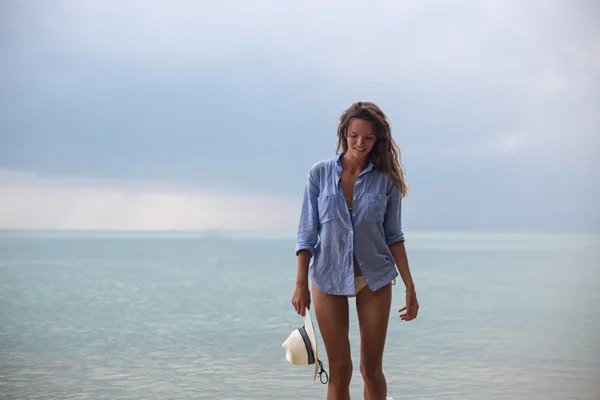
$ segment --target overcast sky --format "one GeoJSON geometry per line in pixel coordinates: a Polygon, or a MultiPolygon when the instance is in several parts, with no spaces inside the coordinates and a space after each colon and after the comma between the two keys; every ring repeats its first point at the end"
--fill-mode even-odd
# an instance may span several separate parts
{"type": "Polygon", "coordinates": [[[334,155],[338,115],[355,100],[376,101],[389,116],[412,189],[404,202],[404,230],[421,230],[600,231],[600,183],[598,178],[600,142],[600,6],[594,1],[461,1],[449,2],[391,1],[362,2],[343,0],[292,2],[272,0],[204,2],[188,1],[4,1],[0,7],[0,228],[81,229],[296,229],[300,199],[309,167],[317,161],[334,155]]]}

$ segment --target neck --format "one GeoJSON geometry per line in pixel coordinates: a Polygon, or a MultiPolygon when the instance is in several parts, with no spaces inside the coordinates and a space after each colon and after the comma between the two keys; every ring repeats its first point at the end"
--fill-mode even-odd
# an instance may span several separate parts
{"type": "Polygon", "coordinates": [[[347,169],[351,174],[358,174],[367,167],[368,160],[364,159],[357,159],[348,152],[346,152],[342,158],[342,164],[343,168],[347,169]]]}

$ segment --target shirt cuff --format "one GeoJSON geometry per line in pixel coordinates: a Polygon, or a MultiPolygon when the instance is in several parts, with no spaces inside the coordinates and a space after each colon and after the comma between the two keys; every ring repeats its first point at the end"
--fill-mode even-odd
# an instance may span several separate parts
{"type": "Polygon", "coordinates": [[[405,240],[404,234],[401,231],[401,233],[391,236],[386,237],[386,245],[389,246],[394,243],[397,242],[404,242],[405,240]]]}
{"type": "Polygon", "coordinates": [[[313,256],[315,252],[314,247],[311,246],[306,244],[297,244],[295,249],[295,253],[297,257],[299,253],[302,250],[306,250],[310,251],[312,258],[312,254],[313,256]]]}

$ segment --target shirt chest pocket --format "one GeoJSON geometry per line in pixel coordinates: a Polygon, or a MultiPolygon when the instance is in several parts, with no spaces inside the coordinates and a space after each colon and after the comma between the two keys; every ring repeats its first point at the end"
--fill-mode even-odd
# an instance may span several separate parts
{"type": "Polygon", "coordinates": [[[342,218],[340,204],[340,197],[336,194],[329,194],[325,195],[318,196],[318,210],[319,222],[323,223],[342,218]]]}
{"type": "Polygon", "coordinates": [[[387,195],[380,194],[376,194],[368,193],[366,196],[366,200],[364,214],[364,218],[369,221],[380,222],[384,221],[384,216],[386,211],[388,199],[387,195]]]}

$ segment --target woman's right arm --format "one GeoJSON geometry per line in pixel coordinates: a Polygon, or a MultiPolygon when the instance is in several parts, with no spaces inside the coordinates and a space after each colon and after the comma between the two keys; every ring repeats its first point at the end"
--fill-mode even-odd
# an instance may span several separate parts
{"type": "Polygon", "coordinates": [[[297,257],[298,263],[298,267],[296,281],[296,288],[308,288],[308,272],[310,260],[312,255],[308,250],[304,249],[299,252],[297,257]]]}
{"type": "Polygon", "coordinates": [[[304,317],[306,308],[310,309],[311,299],[308,281],[308,271],[311,254],[308,250],[301,250],[298,255],[298,268],[294,293],[292,299],[292,303],[297,313],[304,317]]]}
{"type": "Polygon", "coordinates": [[[310,294],[308,280],[308,274],[310,259],[314,254],[316,245],[318,241],[318,233],[319,225],[317,200],[319,193],[318,182],[315,176],[315,169],[311,168],[304,191],[296,242],[297,268],[296,286],[292,300],[294,307],[299,315],[304,316],[305,312],[305,308],[310,308],[310,294]]]}

